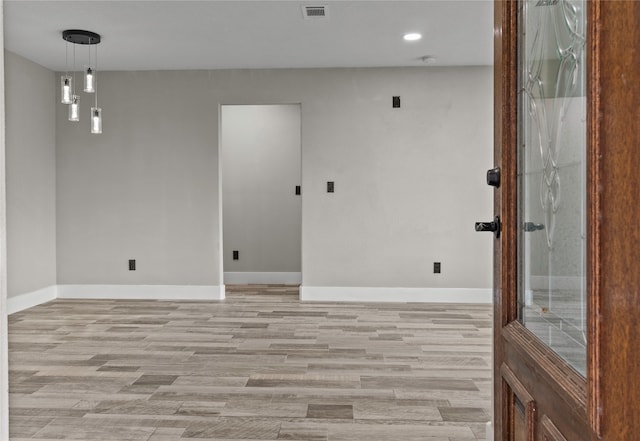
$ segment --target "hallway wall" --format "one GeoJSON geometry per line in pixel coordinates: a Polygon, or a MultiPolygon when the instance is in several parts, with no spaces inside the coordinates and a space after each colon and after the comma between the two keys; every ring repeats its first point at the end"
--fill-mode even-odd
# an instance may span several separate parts
{"type": "Polygon", "coordinates": [[[301,172],[300,105],[288,105],[244,106],[227,105],[221,107],[221,155],[223,212],[223,254],[225,283],[236,283],[265,276],[262,282],[273,280],[283,283],[293,275],[299,280],[301,267],[301,195],[296,195],[295,189],[301,182],[301,172]],[[238,251],[238,260],[233,259],[233,250],[238,251]]]}

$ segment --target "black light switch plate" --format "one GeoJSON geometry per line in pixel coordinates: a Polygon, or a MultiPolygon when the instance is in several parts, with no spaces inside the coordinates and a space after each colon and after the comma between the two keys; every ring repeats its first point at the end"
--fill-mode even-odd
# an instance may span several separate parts
{"type": "Polygon", "coordinates": [[[400,108],[401,106],[400,96],[393,96],[392,103],[392,107],[395,108],[400,108]]]}
{"type": "Polygon", "coordinates": [[[128,261],[129,265],[129,270],[131,271],[135,271],[136,269],[136,260],[134,259],[132,259],[128,261]]]}
{"type": "Polygon", "coordinates": [[[239,260],[239,252],[238,250],[234,250],[233,253],[233,260],[239,260]]]}
{"type": "Polygon", "coordinates": [[[296,195],[300,195],[301,193],[301,185],[300,187],[299,185],[295,187],[295,193],[296,195]]]}
{"type": "Polygon", "coordinates": [[[438,274],[441,273],[441,262],[434,262],[433,267],[433,272],[438,274]]]}
{"type": "Polygon", "coordinates": [[[327,192],[330,193],[334,193],[334,182],[332,181],[328,181],[327,184],[327,192]]]}

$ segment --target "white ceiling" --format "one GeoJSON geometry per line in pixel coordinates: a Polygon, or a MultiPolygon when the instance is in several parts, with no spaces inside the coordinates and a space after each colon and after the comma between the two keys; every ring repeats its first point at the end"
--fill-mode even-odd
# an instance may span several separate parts
{"type": "MultiPolygon", "coordinates": [[[[111,70],[343,67],[408,66],[424,66],[422,56],[436,56],[433,66],[491,65],[493,61],[493,2],[489,0],[353,1],[342,0],[234,1],[96,0],[54,1],[4,0],[5,48],[53,70],[65,70],[65,43],[60,36],[64,29],[86,29],[101,34],[103,39],[99,47],[99,70],[111,70]],[[329,15],[328,19],[303,19],[302,5],[326,5],[329,15]],[[402,40],[402,35],[407,32],[423,33],[422,41],[408,43],[402,40]]],[[[82,65],[88,54],[87,46],[76,46],[78,64],[82,65]]]]}

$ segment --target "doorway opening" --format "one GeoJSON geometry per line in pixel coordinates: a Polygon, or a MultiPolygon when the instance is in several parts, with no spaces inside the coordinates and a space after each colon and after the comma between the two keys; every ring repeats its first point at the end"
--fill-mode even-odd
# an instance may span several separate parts
{"type": "Polygon", "coordinates": [[[301,113],[300,104],[278,104],[274,105],[221,105],[221,145],[220,149],[221,173],[223,281],[225,285],[268,284],[299,285],[302,280],[301,257],[302,216],[301,161],[301,113]]]}

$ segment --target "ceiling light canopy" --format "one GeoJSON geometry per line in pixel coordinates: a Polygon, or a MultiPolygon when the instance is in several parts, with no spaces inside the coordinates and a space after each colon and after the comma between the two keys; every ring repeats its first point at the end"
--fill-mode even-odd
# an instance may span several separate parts
{"type": "Polygon", "coordinates": [[[419,33],[406,33],[405,35],[404,33],[403,39],[406,41],[417,41],[421,39],[422,37],[423,36],[419,33]]]}
{"type": "Polygon", "coordinates": [[[77,44],[88,45],[92,45],[100,43],[101,39],[100,35],[90,31],[80,30],[65,30],[62,35],[64,40],[71,43],[77,44]]]}

